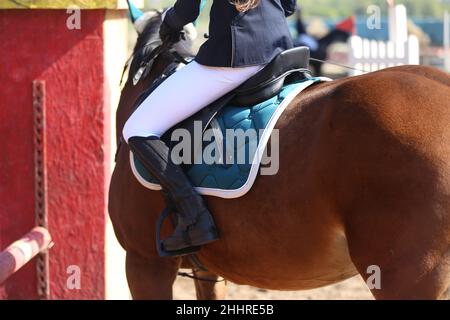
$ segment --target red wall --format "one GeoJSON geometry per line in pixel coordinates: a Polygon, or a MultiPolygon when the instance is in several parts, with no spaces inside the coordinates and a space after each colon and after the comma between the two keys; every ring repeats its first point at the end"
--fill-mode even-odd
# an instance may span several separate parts
{"type": "MultiPolygon", "coordinates": [[[[30,230],[34,225],[34,187],[32,82],[37,79],[46,81],[48,202],[49,229],[55,241],[55,246],[50,252],[51,297],[58,299],[103,299],[105,294],[104,271],[104,236],[106,209],[107,168],[109,159],[109,146],[105,143],[109,128],[109,116],[104,101],[103,42],[103,23],[105,16],[105,10],[83,11],[81,15],[81,30],[68,30],[66,26],[68,15],[65,10],[0,10],[0,250],[30,230]],[[67,267],[77,265],[81,270],[81,290],[69,290],[66,286],[68,276],[67,267]]],[[[0,298],[21,299],[32,299],[37,297],[35,263],[31,263],[0,287],[0,298]]]]}

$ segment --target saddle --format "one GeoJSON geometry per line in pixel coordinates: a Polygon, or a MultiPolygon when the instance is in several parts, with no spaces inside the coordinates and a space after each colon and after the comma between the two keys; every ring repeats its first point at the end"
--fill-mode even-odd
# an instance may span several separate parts
{"type": "MultiPolygon", "coordinates": [[[[182,130],[192,137],[202,135],[200,141],[192,138],[190,148],[193,152],[189,155],[180,152],[180,162],[184,170],[200,194],[215,196],[223,198],[237,198],[246,194],[251,188],[257,176],[267,143],[279,118],[289,103],[302,91],[312,85],[328,79],[312,77],[308,68],[310,52],[307,47],[299,47],[282,52],[271,62],[258,73],[234,91],[227,94],[212,104],[170,130],[162,138],[174,152],[180,141],[173,141],[172,134],[177,130],[182,130]],[[236,138],[228,136],[228,129],[245,131],[251,129],[258,134],[236,143],[228,143],[236,138]],[[210,156],[214,161],[205,161],[204,154],[211,148],[210,156]],[[236,161],[243,153],[245,160],[240,162],[236,161]]],[[[160,190],[161,188],[132,153],[130,153],[130,162],[134,174],[142,185],[152,190],[160,190]]],[[[155,88],[178,68],[178,63],[169,67],[150,89],[144,93],[137,103],[138,106],[155,88]]]]}
{"type": "Polygon", "coordinates": [[[243,107],[250,107],[258,104],[279,94],[284,86],[306,78],[311,76],[309,68],[310,51],[308,47],[298,47],[280,53],[277,57],[258,73],[247,81],[233,92],[234,97],[230,103],[243,107]]]}

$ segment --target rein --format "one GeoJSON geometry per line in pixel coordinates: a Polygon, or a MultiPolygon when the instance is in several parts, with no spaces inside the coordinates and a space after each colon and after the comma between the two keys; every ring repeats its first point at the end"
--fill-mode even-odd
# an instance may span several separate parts
{"type": "MultiPolygon", "coordinates": [[[[150,53],[148,57],[143,60],[140,65],[140,67],[136,73],[133,78],[133,85],[137,85],[137,84],[141,79],[142,77],[146,77],[150,71],[153,64],[156,58],[162,53],[169,50],[172,44],[171,43],[163,42],[162,44],[158,46],[150,53]]],[[[150,44],[146,45],[149,46],[150,44]]]]}
{"type": "Polygon", "coordinates": [[[369,71],[352,67],[330,60],[324,60],[312,58],[308,59],[311,61],[320,62],[325,64],[329,64],[341,67],[347,69],[356,71],[364,73],[370,73],[369,71]]]}

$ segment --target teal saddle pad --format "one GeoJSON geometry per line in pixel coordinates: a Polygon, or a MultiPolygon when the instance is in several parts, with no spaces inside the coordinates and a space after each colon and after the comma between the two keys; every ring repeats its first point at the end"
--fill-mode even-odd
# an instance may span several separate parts
{"type": "MultiPolygon", "coordinates": [[[[310,86],[316,83],[329,80],[325,78],[313,78],[285,86],[278,95],[252,107],[242,107],[230,105],[223,108],[213,121],[209,131],[211,138],[207,149],[197,151],[200,160],[198,164],[189,165],[186,173],[193,185],[200,194],[228,198],[238,198],[246,194],[251,188],[258,175],[262,158],[275,126],[282,113],[297,95],[310,86]],[[252,138],[237,139],[229,132],[254,133],[247,136],[252,138]],[[228,140],[234,140],[231,145],[228,140]]],[[[161,188],[136,157],[130,152],[130,161],[133,172],[140,183],[147,188],[153,190],[161,190],[161,188]]]]}

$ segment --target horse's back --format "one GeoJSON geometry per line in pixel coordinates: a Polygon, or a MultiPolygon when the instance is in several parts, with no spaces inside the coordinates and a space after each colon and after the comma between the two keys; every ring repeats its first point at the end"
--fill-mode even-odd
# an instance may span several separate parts
{"type": "Polygon", "coordinates": [[[359,140],[360,146],[354,145],[353,150],[366,150],[368,141],[378,148],[379,158],[384,152],[385,148],[395,144],[402,150],[406,148],[411,152],[432,158],[449,159],[450,121],[450,76],[435,69],[417,66],[407,66],[393,68],[338,82],[329,97],[332,101],[333,108],[329,121],[350,134],[357,132],[361,134],[353,136],[353,141],[359,140]]]}
{"type": "Polygon", "coordinates": [[[417,192],[417,201],[429,202],[434,200],[437,193],[450,195],[450,98],[450,76],[435,69],[417,66],[408,66],[389,69],[332,83],[325,87],[323,95],[316,93],[317,97],[308,102],[327,105],[323,113],[320,133],[321,139],[316,147],[328,161],[323,168],[324,175],[330,177],[329,182],[333,190],[338,190],[337,202],[345,206],[355,204],[357,197],[371,197],[379,203],[388,198],[407,199],[417,192]],[[430,196],[423,199],[426,193],[430,196]]]}

